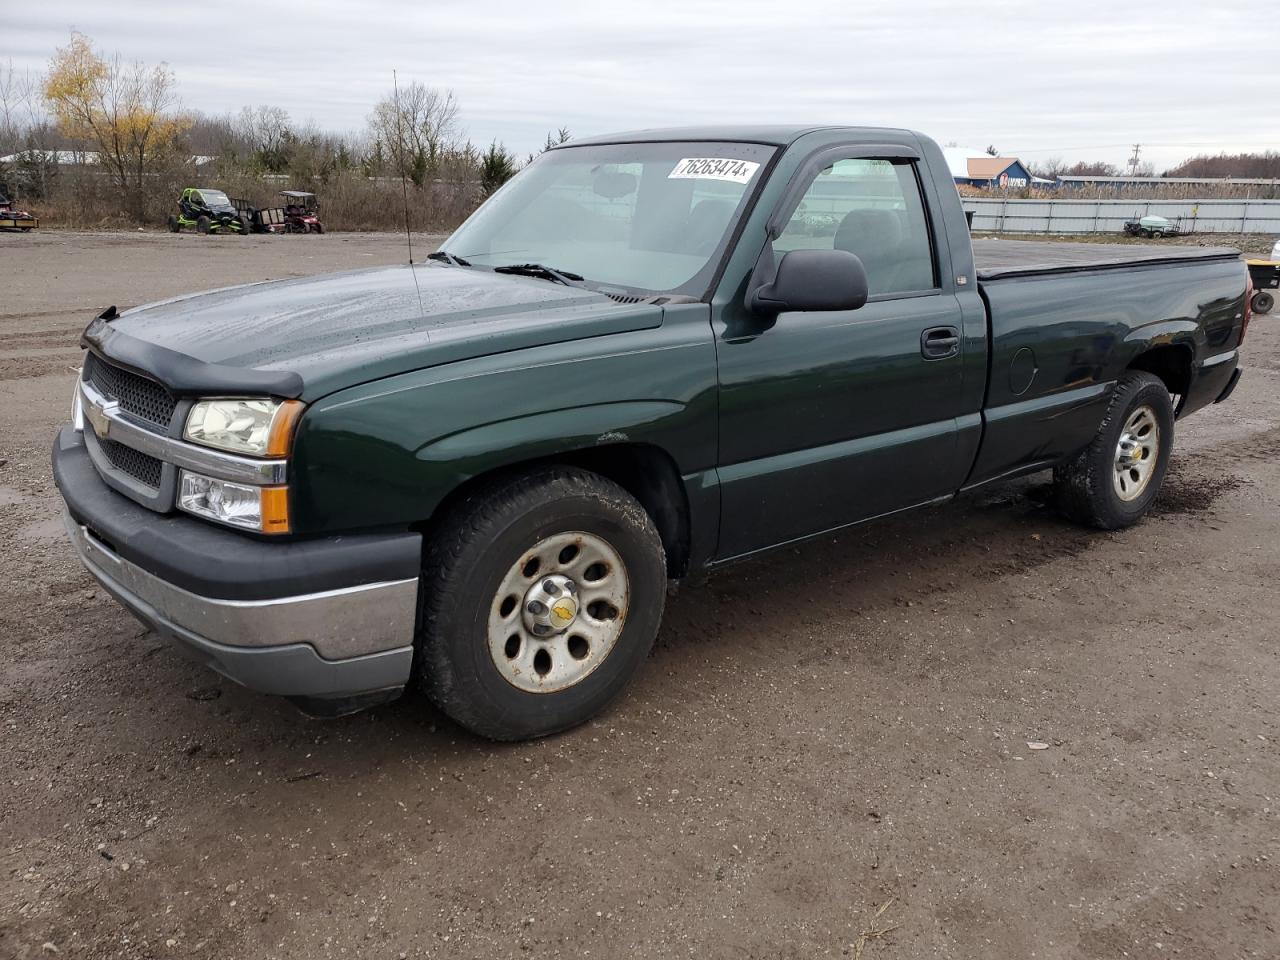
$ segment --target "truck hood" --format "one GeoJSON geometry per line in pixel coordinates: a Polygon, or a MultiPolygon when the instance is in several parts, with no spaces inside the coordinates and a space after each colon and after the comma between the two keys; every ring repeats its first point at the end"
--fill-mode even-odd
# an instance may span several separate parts
{"type": "Polygon", "coordinates": [[[109,356],[152,373],[184,393],[200,392],[201,368],[208,365],[210,388],[235,382],[237,370],[245,371],[244,386],[293,383],[290,389],[270,390],[311,400],[344,387],[437,364],[527,347],[658,326],[663,310],[654,304],[622,304],[599,292],[530,278],[434,264],[381,267],[339,274],[253,284],[172,299],[131,309],[110,320],[94,322],[86,333],[86,341],[109,356]],[[147,364],[148,356],[169,358],[165,364],[147,364]],[[181,371],[175,379],[166,376],[168,370],[181,371]]]}

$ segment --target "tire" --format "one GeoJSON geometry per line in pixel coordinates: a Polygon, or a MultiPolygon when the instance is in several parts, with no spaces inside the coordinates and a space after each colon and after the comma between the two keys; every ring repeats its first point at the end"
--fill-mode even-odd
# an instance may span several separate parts
{"type": "Polygon", "coordinates": [[[205,216],[199,216],[196,222],[196,231],[203,234],[209,234],[211,224],[209,218],[205,216]]]}
{"type": "Polygon", "coordinates": [[[1154,239],[1162,239],[1165,235],[1164,230],[1152,230],[1150,235],[1154,239]]]}
{"type": "Polygon", "coordinates": [[[1171,397],[1164,383],[1152,373],[1134,371],[1121,378],[1111,394],[1104,417],[1091,443],[1073,459],[1054,469],[1054,484],[1057,503],[1064,514],[1079,523],[1107,531],[1130,526],[1143,518],[1158,495],[1165,476],[1174,437],[1174,413],[1171,397]]]}
{"type": "Polygon", "coordinates": [[[250,232],[249,223],[241,216],[237,221],[238,229],[241,235],[247,236],[250,232]]]}
{"type": "Polygon", "coordinates": [[[1267,314],[1274,308],[1274,297],[1269,291],[1260,291],[1254,294],[1252,301],[1252,307],[1254,313],[1261,314],[1267,314]]]}
{"type": "Polygon", "coordinates": [[[322,224],[316,224],[313,229],[316,234],[324,234],[324,228],[322,224]]]}
{"type": "Polygon", "coordinates": [[[167,219],[167,226],[169,231],[173,233],[178,233],[180,230],[180,225],[176,216],[170,214],[167,219]]]}
{"type": "Polygon", "coordinates": [[[621,691],[652,648],[665,604],[666,568],[663,546],[650,516],[623,488],[599,475],[573,468],[554,467],[480,486],[454,509],[425,548],[416,676],[432,701],[456,722],[475,733],[498,741],[542,737],[577,725],[596,715],[621,691]],[[574,612],[555,598],[574,598],[574,612]],[[530,624],[533,609],[547,622],[530,624]],[[545,592],[550,582],[558,591],[545,592]]]}

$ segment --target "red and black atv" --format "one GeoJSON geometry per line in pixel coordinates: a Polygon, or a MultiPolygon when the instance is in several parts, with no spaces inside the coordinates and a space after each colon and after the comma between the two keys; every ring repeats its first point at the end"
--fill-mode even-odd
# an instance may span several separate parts
{"type": "Polygon", "coordinates": [[[318,216],[318,201],[313,193],[301,191],[286,190],[279,193],[283,200],[284,222],[284,233],[324,233],[324,227],[318,216]]]}

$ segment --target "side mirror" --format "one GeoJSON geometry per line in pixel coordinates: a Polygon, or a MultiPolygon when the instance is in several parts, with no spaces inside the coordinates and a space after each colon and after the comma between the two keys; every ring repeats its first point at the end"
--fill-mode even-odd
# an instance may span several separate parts
{"type": "MultiPolygon", "coordinates": [[[[830,249],[801,249],[785,253],[778,265],[773,279],[755,287],[748,298],[748,308],[765,316],[788,311],[833,311],[858,309],[866,303],[869,293],[866,271],[860,259],[850,252],[830,249]]],[[[771,248],[766,247],[766,257],[771,258],[771,248]]]]}

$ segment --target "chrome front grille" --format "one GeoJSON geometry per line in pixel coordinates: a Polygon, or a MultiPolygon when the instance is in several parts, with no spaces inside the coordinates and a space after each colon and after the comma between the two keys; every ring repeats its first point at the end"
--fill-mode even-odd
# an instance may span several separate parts
{"type": "Polygon", "coordinates": [[[98,438],[97,442],[106,458],[114,468],[143,484],[157,493],[161,485],[163,463],[159,459],[107,438],[98,438]]]}
{"type": "Polygon", "coordinates": [[[104,395],[118,401],[121,409],[136,418],[159,427],[163,431],[168,429],[177,405],[177,399],[160,383],[112,364],[89,352],[85,362],[85,379],[104,395]]]}
{"type": "Polygon", "coordinates": [[[157,512],[166,512],[172,508],[175,495],[176,470],[168,468],[159,446],[166,442],[183,410],[179,402],[165,386],[147,376],[130,371],[91,351],[85,356],[81,389],[86,413],[86,433],[92,434],[89,445],[91,458],[106,483],[118,492],[157,512]],[[108,424],[107,410],[116,420],[108,424]]]}

